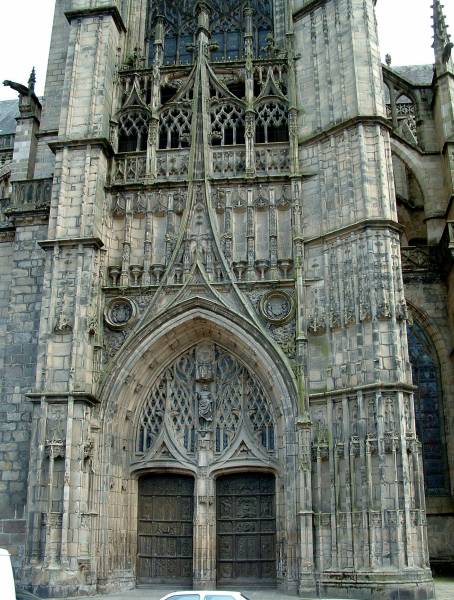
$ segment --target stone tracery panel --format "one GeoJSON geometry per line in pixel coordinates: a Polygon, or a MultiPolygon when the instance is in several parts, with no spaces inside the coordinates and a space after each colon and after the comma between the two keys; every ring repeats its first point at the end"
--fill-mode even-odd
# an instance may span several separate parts
{"type": "Polygon", "coordinates": [[[144,151],[146,148],[148,133],[148,124],[147,117],[144,111],[139,110],[135,110],[123,114],[120,118],[119,123],[119,152],[135,152],[144,151]]]}
{"type": "MultiPolygon", "coordinates": [[[[212,51],[212,60],[217,61],[226,61],[240,59],[244,53],[244,35],[247,29],[247,18],[245,14],[245,8],[250,8],[253,14],[252,25],[252,43],[255,56],[260,57],[266,54],[269,43],[269,36],[273,34],[273,4],[271,0],[253,0],[249,2],[238,0],[231,2],[224,0],[216,0],[211,3],[212,12],[211,25],[215,46],[212,51]]],[[[149,6],[148,38],[152,38],[157,16],[164,17],[165,36],[164,47],[164,64],[186,64],[193,61],[193,51],[192,47],[197,18],[194,8],[194,3],[190,0],[167,0],[160,3],[150,1],[149,6]]],[[[154,46],[150,43],[149,61],[154,59],[154,46]]]]}
{"type": "Polygon", "coordinates": [[[160,117],[159,134],[159,149],[166,149],[187,147],[190,139],[191,121],[192,116],[191,111],[187,108],[173,106],[167,109],[162,112],[160,117]]]}
{"type": "Polygon", "coordinates": [[[213,145],[227,145],[244,144],[245,124],[243,111],[240,107],[230,103],[222,103],[211,108],[211,133],[213,145]]]}
{"type": "Polygon", "coordinates": [[[136,451],[145,453],[152,448],[164,424],[172,436],[186,452],[193,453],[196,447],[197,431],[201,429],[214,431],[215,451],[220,454],[230,446],[239,430],[244,426],[249,434],[255,438],[255,443],[271,453],[275,450],[275,421],[270,403],[260,382],[236,357],[219,346],[211,343],[201,343],[182,354],[170,365],[164,371],[154,383],[141,410],[137,428],[136,451]],[[210,357],[210,363],[201,362],[202,352],[210,357]]]}
{"type": "Polygon", "coordinates": [[[281,103],[274,101],[269,101],[262,104],[257,108],[256,129],[256,143],[263,143],[283,142],[288,141],[288,121],[287,110],[281,103]]]}

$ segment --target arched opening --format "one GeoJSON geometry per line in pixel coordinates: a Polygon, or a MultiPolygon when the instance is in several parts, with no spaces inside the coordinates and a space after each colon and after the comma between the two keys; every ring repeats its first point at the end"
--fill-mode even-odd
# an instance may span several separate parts
{"type": "Polygon", "coordinates": [[[138,415],[135,452],[138,457],[146,454],[152,450],[164,429],[179,447],[181,452],[189,458],[194,457],[199,433],[211,430],[214,441],[214,456],[219,458],[230,446],[243,428],[251,438],[251,442],[271,455],[275,453],[276,419],[271,403],[259,380],[235,355],[209,340],[204,340],[193,346],[180,355],[164,369],[151,386],[138,415]]]}
{"type": "Polygon", "coordinates": [[[273,585],[276,580],[276,527],[275,478],[273,474],[264,472],[244,472],[222,475],[216,481],[217,565],[217,583],[222,586],[241,585],[273,585]]]}
{"type": "Polygon", "coordinates": [[[139,479],[138,513],[137,583],[142,584],[157,584],[188,585],[192,584],[193,558],[193,523],[194,501],[194,480],[191,476],[172,473],[146,474],[139,479]]]}
{"type": "Polygon", "coordinates": [[[269,101],[260,105],[257,109],[255,140],[257,144],[264,144],[278,142],[285,142],[289,140],[288,125],[288,118],[286,108],[279,102],[273,101],[269,101]]]}
{"type": "MultiPolygon", "coordinates": [[[[297,473],[293,462],[288,460],[296,445],[295,419],[297,404],[293,373],[285,371],[281,358],[253,326],[245,327],[242,317],[220,307],[215,315],[209,301],[198,298],[180,304],[169,311],[165,321],[156,319],[148,323],[114,357],[102,389],[102,439],[99,444],[105,449],[96,468],[110,474],[122,473],[120,482],[115,474],[110,486],[103,490],[99,515],[108,522],[110,547],[115,547],[115,553],[108,556],[104,564],[107,574],[114,568],[129,572],[139,583],[174,576],[165,571],[159,573],[156,552],[151,552],[149,535],[153,536],[152,521],[141,507],[141,474],[191,475],[194,479],[194,510],[199,520],[193,530],[192,555],[192,582],[179,583],[186,586],[209,580],[212,586],[216,586],[216,480],[229,472],[273,472],[278,480],[276,508],[279,556],[296,556],[297,539],[291,537],[289,522],[286,517],[297,473]],[[125,512],[125,498],[132,503],[125,512]],[[194,444],[191,437],[193,423],[195,433],[194,444]],[[117,493],[119,488],[129,494],[117,493]]],[[[296,566],[291,558],[287,572],[273,556],[278,582],[284,581],[296,566]]],[[[151,491],[156,488],[156,479],[152,479],[151,491]]]]}
{"type": "Polygon", "coordinates": [[[119,123],[118,152],[137,152],[146,150],[148,133],[148,126],[147,117],[143,111],[137,110],[123,114],[120,118],[119,123]]]}
{"type": "Polygon", "coordinates": [[[440,373],[439,361],[434,345],[421,325],[415,320],[412,325],[407,328],[409,352],[414,384],[417,388],[414,395],[415,407],[416,430],[422,446],[425,486],[426,494],[430,496],[443,496],[449,493],[446,449],[442,405],[443,400],[440,373]]]}

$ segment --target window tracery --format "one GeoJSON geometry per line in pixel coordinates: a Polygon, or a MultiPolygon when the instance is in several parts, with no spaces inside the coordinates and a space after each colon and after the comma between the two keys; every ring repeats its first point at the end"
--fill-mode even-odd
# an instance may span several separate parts
{"type": "MultiPolygon", "coordinates": [[[[154,0],[149,3],[149,38],[153,38],[153,31],[157,15],[164,17],[164,26],[165,30],[164,45],[164,65],[179,64],[187,64],[191,62],[193,56],[191,48],[187,47],[192,45],[194,41],[194,33],[196,30],[197,21],[194,8],[194,2],[191,0],[168,0],[161,2],[155,2],[154,0]]],[[[149,61],[153,60],[154,45],[150,43],[149,50],[149,61]]]]}
{"type": "Polygon", "coordinates": [[[267,101],[260,105],[256,110],[256,143],[268,143],[288,141],[288,118],[286,109],[280,102],[272,101],[267,101]]]}
{"type": "Polygon", "coordinates": [[[400,130],[401,130],[403,137],[408,137],[408,141],[411,143],[418,144],[416,116],[416,105],[411,98],[403,94],[396,100],[396,112],[400,130]]]}
{"type": "Polygon", "coordinates": [[[413,376],[413,382],[417,387],[415,394],[415,410],[416,428],[418,437],[422,444],[424,473],[426,491],[427,495],[446,495],[448,491],[445,445],[442,410],[442,394],[440,378],[440,371],[435,349],[432,343],[419,323],[415,320],[413,325],[407,327],[410,359],[413,376]]]}
{"type": "MultiPolygon", "coordinates": [[[[211,24],[212,40],[217,46],[212,51],[211,57],[213,61],[226,61],[238,59],[244,57],[244,35],[246,31],[246,21],[244,11],[246,7],[252,8],[253,42],[253,48],[255,57],[264,57],[267,52],[268,36],[273,33],[273,6],[271,0],[235,0],[231,3],[227,0],[213,0],[211,4],[212,9],[211,24]]],[[[158,15],[164,17],[165,36],[164,43],[164,65],[192,63],[193,57],[194,33],[197,28],[197,20],[193,0],[167,0],[159,3],[149,2],[148,40],[152,39],[154,26],[158,15]]],[[[154,45],[149,43],[149,61],[153,61],[154,45]]]]}
{"type": "Polygon", "coordinates": [[[161,113],[159,129],[159,149],[182,148],[189,146],[191,127],[191,111],[183,107],[174,106],[165,110],[161,113]]]}
{"type": "Polygon", "coordinates": [[[119,121],[118,152],[136,152],[146,150],[148,134],[148,121],[147,116],[144,111],[138,110],[133,111],[129,111],[121,115],[119,121]]]}
{"type": "MultiPolygon", "coordinates": [[[[213,382],[203,385],[212,402],[210,413],[209,426],[213,429],[215,440],[215,451],[220,454],[230,446],[242,424],[255,436],[257,444],[271,452],[275,450],[275,430],[273,414],[270,404],[261,384],[237,358],[219,346],[214,345],[213,382]]],[[[139,417],[137,435],[137,451],[143,453],[152,448],[157,439],[165,421],[172,430],[175,438],[190,454],[195,451],[198,424],[201,418],[200,402],[202,385],[197,380],[197,347],[193,347],[182,355],[162,373],[154,384],[148,395],[139,417]]]]}
{"type": "Polygon", "coordinates": [[[211,131],[212,145],[229,145],[244,144],[245,124],[243,109],[232,103],[222,103],[213,107],[210,114],[211,118],[211,131]]]}

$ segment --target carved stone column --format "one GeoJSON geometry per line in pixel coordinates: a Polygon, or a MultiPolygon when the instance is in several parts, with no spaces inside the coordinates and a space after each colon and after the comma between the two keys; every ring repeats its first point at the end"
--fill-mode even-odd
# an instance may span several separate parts
{"type": "Polygon", "coordinates": [[[297,509],[299,533],[300,555],[300,571],[298,593],[303,596],[315,596],[314,558],[313,537],[312,483],[311,480],[311,435],[312,425],[309,419],[303,418],[297,421],[298,456],[299,468],[297,474],[297,509]]]}
{"type": "Polygon", "coordinates": [[[199,459],[199,467],[196,485],[194,538],[193,568],[194,576],[193,584],[195,589],[214,589],[216,584],[216,510],[214,488],[214,480],[208,477],[206,465],[213,450],[212,432],[199,432],[199,443],[198,447],[199,459]]]}
{"type": "Polygon", "coordinates": [[[212,462],[214,453],[213,411],[214,403],[211,391],[213,384],[215,351],[213,343],[202,343],[197,347],[196,356],[196,383],[197,387],[199,428],[198,435],[198,474],[196,484],[194,542],[194,556],[193,560],[194,582],[194,589],[214,589],[216,581],[216,541],[215,522],[216,516],[214,486],[214,480],[208,477],[208,471],[207,466],[212,462]]]}
{"type": "Polygon", "coordinates": [[[255,140],[255,114],[253,110],[247,109],[245,117],[245,135],[246,157],[246,175],[250,177],[255,176],[255,148],[254,144],[255,140]]]}

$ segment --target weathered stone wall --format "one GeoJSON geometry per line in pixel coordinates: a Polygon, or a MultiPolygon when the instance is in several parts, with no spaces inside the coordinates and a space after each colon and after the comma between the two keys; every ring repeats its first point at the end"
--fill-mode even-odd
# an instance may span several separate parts
{"type": "Polygon", "coordinates": [[[9,548],[14,557],[14,566],[19,567],[24,551],[24,507],[27,500],[27,482],[30,446],[30,418],[31,406],[25,395],[34,388],[37,357],[37,347],[41,302],[44,254],[37,242],[45,238],[47,231],[47,224],[29,224],[23,223],[17,227],[13,244],[0,243],[0,252],[4,253],[2,262],[1,283],[1,313],[0,360],[2,364],[2,376],[1,385],[2,407],[0,429],[0,458],[1,470],[0,493],[0,519],[7,519],[3,524],[3,532],[13,544],[9,548]]]}
{"type": "Polygon", "coordinates": [[[454,571],[454,559],[452,549],[452,541],[454,538],[454,515],[451,511],[450,513],[441,513],[434,515],[428,514],[428,535],[429,551],[431,558],[431,564],[435,573],[442,575],[451,575],[454,571]]]}
{"type": "Polygon", "coordinates": [[[68,48],[69,26],[65,13],[71,7],[71,0],[56,0],[55,5],[54,21],[53,23],[43,104],[43,109],[35,170],[35,177],[49,177],[53,175],[54,156],[48,145],[52,141],[56,138],[59,124],[63,87],[66,70],[66,57],[68,48]]]}

